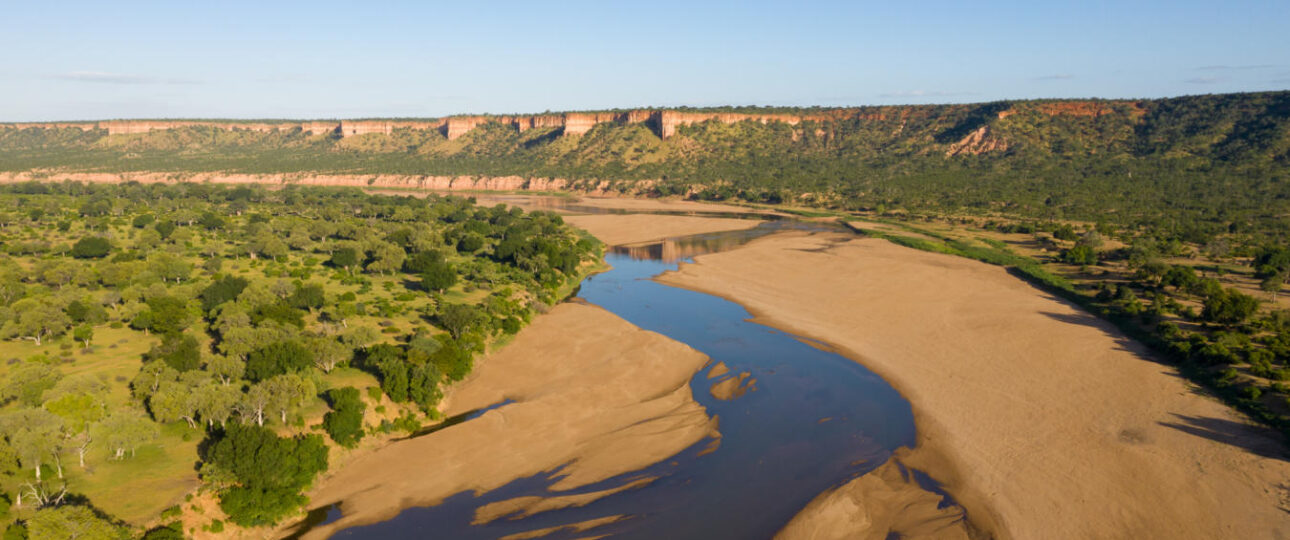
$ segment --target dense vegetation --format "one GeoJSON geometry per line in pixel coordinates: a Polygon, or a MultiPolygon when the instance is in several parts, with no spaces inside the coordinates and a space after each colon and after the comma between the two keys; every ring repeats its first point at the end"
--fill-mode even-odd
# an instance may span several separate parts
{"type": "MultiPolygon", "coordinates": [[[[556,214],[474,206],[469,198],[374,196],[355,189],[226,187],[202,185],[85,185],[71,182],[11,184],[0,188],[0,333],[4,361],[0,374],[0,521],[33,538],[65,538],[68,530],[92,531],[90,538],[129,536],[133,526],[179,516],[179,506],[162,511],[185,497],[213,495],[223,516],[207,514],[206,531],[224,527],[224,520],[244,526],[268,525],[296,512],[305,501],[301,493],[328,464],[329,447],[358,445],[366,436],[418,430],[422,422],[437,420],[442,387],[467,375],[474,356],[499,339],[518,331],[536,312],[566,296],[598,255],[599,245],[568,228],[556,214]],[[199,478],[191,465],[201,459],[199,478]]],[[[158,538],[186,531],[177,523],[147,533],[158,538]]]]}
{"type": "MultiPolygon", "coordinates": [[[[287,173],[298,172],[433,175],[508,175],[618,181],[624,191],[636,180],[659,180],[639,187],[655,194],[688,194],[705,199],[767,202],[795,201],[822,207],[948,213],[998,213],[1044,219],[1107,220],[1126,226],[1144,226],[1195,242],[1234,230],[1285,239],[1284,217],[1290,212],[1290,91],[1185,97],[1134,102],[1090,101],[1027,101],[978,104],[862,108],[803,125],[707,122],[679,128],[676,136],[663,141],[646,124],[599,125],[583,136],[561,137],[557,127],[520,132],[500,124],[484,124],[452,142],[436,131],[401,130],[389,136],[373,134],[342,139],[291,132],[263,133],[191,128],[110,137],[103,131],[16,129],[0,130],[0,167],[13,171],[40,170],[287,173]],[[964,140],[984,128],[981,144],[963,146],[964,140]]],[[[825,113],[818,109],[750,109],[755,112],[825,113]]]]}

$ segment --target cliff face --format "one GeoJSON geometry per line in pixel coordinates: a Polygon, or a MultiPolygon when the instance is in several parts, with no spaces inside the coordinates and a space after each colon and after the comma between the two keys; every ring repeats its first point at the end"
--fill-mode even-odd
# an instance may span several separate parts
{"type": "MultiPolygon", "coordinates": [[[[85,130],[104,129],[111,135],[123,135],[196,126],[214,127],[219,129],[264,132],[299,130],[310,135],[336,134],[346,137],[374,134],[389,134],[398,129],[435,130],[453,141],[486,123],[495,122],[522,132],[532,129],[560,128],[565,136],[579,136],[587,133],[599,124],[643,124],[649,126],[662,140],[675,136],[679,127],[711,121],[727,124],[749,121],[765,124],[782,123],[795,126],[805,121],[824,123],[852,120],[880,122],[890,120],[910,120],[933,115],[933,106],[897,106],[887,107],[846,108],[812,111],[808,114],[700,112],[640,109],[623,112],[566,113],[560,114],[486,116],[454,116],[441,119],[415,120],[360,120],[288,122],[253,122],[162,120],[120,120],[93,122],[22,123],[0,124],[0,128],[69,128],[85,130]]],[[[1031,102],[1015,107],[1011,104],[991,104],[997,111],[990,114],[1000,122],[1023,109],[1050,116],[1100,117],[1104,115],[1123,114],[1135,119],[1146,113],[1142,102],[1070,100],[1061,101],[1031,102]]],[[[993,135],[983,125],[949,147],[948,155],[997,151],[1008,148],[1007,142],[993,135]]],[[[952,107],[974,108],[980,106],[964,105],[952,107]]],[[[816,129],[817,137],[826,132],[816,129]]]]}

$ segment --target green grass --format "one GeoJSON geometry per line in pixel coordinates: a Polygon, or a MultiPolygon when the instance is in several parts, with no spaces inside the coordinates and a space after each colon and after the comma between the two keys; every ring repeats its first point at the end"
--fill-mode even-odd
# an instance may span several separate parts
{"type": "Polygon", "coordinates": [[[108,451],[91,452],[88,462],[90,470],[83,472],[72,463],[65,463],[70,490],[87,496],[96,506],[114,516],[136,525],[146,523],[166,508],[182,502],[185,495],[197,487],[199,483],[196,468],[198,442],[204,438],[204,430],[190,428],[183,421],[162,426],[162,435],[156,442],[140,447],[135,456],[118,461],[109,460],[108,451]]]}

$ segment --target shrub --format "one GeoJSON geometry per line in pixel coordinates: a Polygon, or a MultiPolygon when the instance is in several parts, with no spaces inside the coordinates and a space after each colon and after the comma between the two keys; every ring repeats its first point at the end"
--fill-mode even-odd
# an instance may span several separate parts
{"type": "Polygon", "coordinates": [[[107,256],[111,250],[111,244],[106,238],[98,237],[83,237],[74,244],[71,251],[71,255],[75,258],[81,259],[100,258],[107,256]]]}
{"type": "Polygon", "coordinates": [[[323,421],[323,428],[334,441],[343,446],[352,448],[357,445],[363,436],[363,422],[365,406],[358,389],[351,387],[345,387],[328,391],[328,399],[333,410],[325,414],[323,421]]]}

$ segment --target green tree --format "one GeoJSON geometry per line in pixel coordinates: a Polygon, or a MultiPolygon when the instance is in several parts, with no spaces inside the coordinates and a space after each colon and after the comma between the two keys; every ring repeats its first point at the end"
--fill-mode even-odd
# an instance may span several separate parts
{"type": "Polygon", "coordinates": [[[121,408],[113,411],[101,421],[90,427],[95,440],[100,441],[111,453],[115,460],[125,459],[127,452],[133,456],[137,448],[154,440],[160,434],[157,425],[148,419],[138,410],[131,408],[121,408]]]}
{"type": "Polygon", "coordinates": [[[0,329],[0,333],[6,337],[31,340],[38,346],[42,345],[44,340],[61,335],[66,332],[71,322],[66,313],[49,299],[45,298],[25,298],[15,302],[12,306],[13,311],[17,316],[5,323],[0,329]]]}
{"type": "Polygon", "coordinates": [[[191,321],[191,315],[186,302],[182,299],[166,295],[149,298],[147,302],[148,309],[142,312],[131,322],[131,326],[140,329],[149,330],[162,334],[176,334],[187,328],[191,321]]]}
{"type": "Polygon", "coordinates": [[[236,408],[242,398],[242,392],[240,388],[230,385],[211,382],[197,387],[193,392],[197,412],[201,419],[206,423],[208,428],[218,423],[222,428],[236,408]]]}
{"type": "Polygon", "coordinates": [[[86,466],[85,458],[93,439],[90,433],[91,426],[106,415],[106,405],[104,401],[104,391],[77,391],[67,392],[46,402],[44,408],[62,419],[69,445],[77,452],[79,464],[83,470],[86,466]]]}
{"type": "Polygon", "coordinates": [[[486,322],[485,315],[475,306],[464,304],[449,304],[442,309],[437,318],[439,325],[449,332],[455,338],[459,338],[469,331],[478,329],[486,322]]]}
{"type": "Polygon", "coordinates": [[[25,405],[33,407],[41,404],[45,393],[54,387],[64,376],[59,370],[48,364],[42,362],[28,361],[13,367],[0,382],[0,402],[16,400],[25,405]]]}
{"type": "Polygon", "coordinates": [[[363,402],[359,390],[353,387],[346,387],[330,390],[327,394],[332,410],[325,415],[322,424],[324,429],[334,441],[343,446],[351,448],[357,445],[364,435],[362,423],[366,406],[363,402]]]}
{"type": "Polygon", "coordinates": [[[279,415],[280,420],[284,425],[288,423],[288,417],[291,412],[307,404],[316,394],[316,389],[312,381],[296,373],[289,373],[272,377],[263,382],[272,398],[267,408],[279,415]]]}
{"type": "Polygon", "coordinates": [[[192,265],[182,258],[165,252],[158,252],[148,257],[147,262],[150,269],[155,273],[164,281],[173,281],[177,283],[187,279],[190,275],[192,271],[192,265]]]}
{"type": "Polygon", "coordinates": [[[323,286],[318,284],[310,283],[297,286],[294,291],[288,299],[288,303],[294,308],[299,309],[306,309],[312,311],[323,307],[326,302],[325,294],[323,286]]]}
{"type": "Polygon", "coordinates": [[[299,372],[311,366],[314,361],[312,352],[297,341],[289,340],[273,343],[250,354],[247,360],[245,374],[246,378],[252,381],[262,381],[277,375],[299,372]]]}
{"type": "Polygon", "coordinates": [[[176,227],[174,223],[169,221],[162,221],[155,224],[154,229],[161,237],[164,240],[169,238],[171,234],[175,231],[176,227]]]}
{"type": "Polygon", "coordinates": [[[234,300],[245,290],[249,283],[246,279],[233,276],[225,276],[213,282],[200,293],[203,311],[208,313],[226,302],[234,300]]]}
{"type": "Polygon", "coordinates": [[[1204,301],[1202,315],[1203,320],[1230,326],[1238,325],[1257,312],[1259,303],[1257,299],[1233,289],[1226,289],[1210,295],[1204,301]]]}
{"type": "Polygon", "coordinates": [[[83,343],[83,348],[89,348],[94,334],[94,327],[88,324],[83,324],[83,325],[76,327],[73,332],[73,338],[83,343]]]}
{"type": "Polygon", "coordinates": [[[406,258],[406,253],[401,247],[385,242],[379,242],[374,247],[372,251],[373,255],[372,261],[366,266],[366,270],[371,273],[376,273],[385,274],[397,271],[402,267],[406,258]]]}
{"type": "Polygon", "coordinates": [[[1070,249],[1061,251],[1061,260],[1066,263],[1084,266],[1093,265],[1097,264],[1098,260],[1095,250],[1091,247],[1082,243],[1078,243],[1070,249]]]}
{"type": "Polygon", "coordinates": [[[280,437],[264,427],[230,424],[214,441],[202,456],[212,469],[206,473],[228,474],[237,484],[220,492],[221,507],[233,522],[245,526],[270,525],[294,511],[306,500],[299,492],[310,484],[318,473],[326,469],[328,461],[326,445],[318,435],[299,436],[290,438],[280,437]]]}
{"type": "Polygon", "coordinates": [[[66,504],[41,508],[26,522],[30,540],[124,540],[130,538],[129,532],[107,520],[99,517],[93,510],[84,506],[66,504]]]}
{"type": "Polygon", "coordinates": [[[111,244],[106,238],[98,237],[83,237],[74,244],[71,251],[72,256],[79,259],[97,259],[107,256],[111,250],[111,244]]]}
{"type": "MultiPolygon", "coordinates": [[[[41,469],[42,465],[51,462],[56,463],[63,438],[63,422],[60,417],[44,409],[22,408],[0,416],[0,433],[4,434],[23,466],[32,470],[38,483],[42,478],[41,469]]],[[[62,476],[61,464],[57,472],[62,476]]]]}
{"type": "Polygon", "coordinates": [[[333,252],[329,260],[330,264],[335,267],[350,270],[361,262],[359,254],[356,249],[349,247],[345,247],[337,249],[333,252]]]}
{"type": "Polygon", "coordinates": [[[144,356],[145,361],[159,360],[179,372],[186,372],[201,368],[201,358],[200,345],[196,338],[190,335],[177,333],[167,333],[162,336],[161,343],[153,346],[144,356]]]}
{"type": "Polygon", "coordinates": [[[458,279],[457,271],[449,264],[445,262],[431,263],[421,275],[421,284],[422,288],[428,291],[435,291],[442,292],[456,283],[458,279]]]}

